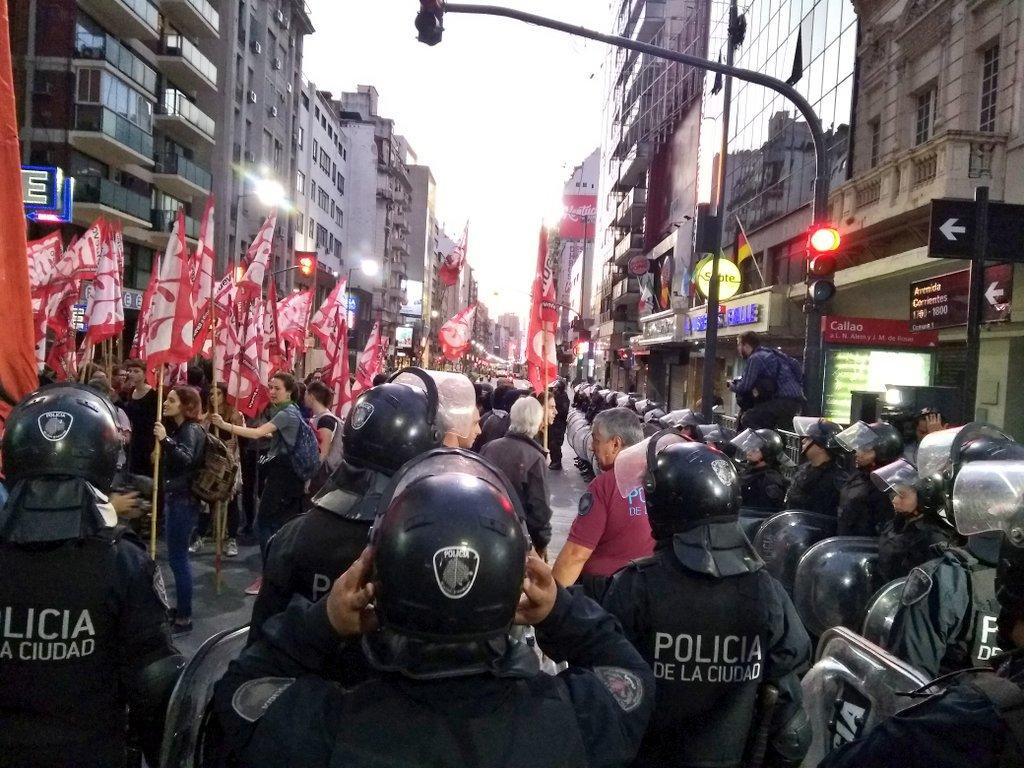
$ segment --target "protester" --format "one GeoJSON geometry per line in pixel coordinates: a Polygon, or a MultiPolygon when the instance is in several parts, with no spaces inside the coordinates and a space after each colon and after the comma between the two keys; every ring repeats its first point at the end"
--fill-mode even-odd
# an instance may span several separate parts
{"type": "MultiPolygon", "coordinates": [[[[214,429],[214,435],[225,442],[236,463],[240,466],[241,458],[240,440],[237,435],[230,434],[212,427],[212,413],[218,413],[226,422],[240,426],[244,426],[244,420],[241,414],[227,402],[227,386],[219,381],[215,388],[211,389],[209,412],[205,415],[203,426],[207,431],[214,429]]],[[[224,556],[229,557],[236,557],[238,553],[239,517],[241,476],[239,470],[239,478],[236,483],[235,492],[226,503],[226,539],[224,543],[224,556]]],[[[209,510],[210,514],[201,514],[196,537],[189,549],[192,554],[199,554],[204,550],[211,526],[214,510],[209,510]]]]}
{"type": "Polygon", "coordinates": [[[566,544],[560,552],[553,569],[556,580],[563,586],[580,583],[586,594],[600,601],[610,576],[633,560],[651,555],[654,545],[647,514],[643,487],[637,486],[623,495],[617,488],[613,469],[616,458],[622,450],[640,442],[644,438],[638,414],[625,408],[614,408],[602,412],[595,417],[592,427],[593,448],[601,473],[591,482],[579,501],[578,513],[571,526],[566,544]]]}
{"type": "Polygon", "coordinates": [[[730,389],[735,393],[741,410],[740,423],[744,428],[756,429],[760,428],[785,429],[789,428],[794,417],[799,414],[805,401],[800,364],[792,358],[777,350],[761,346],[760,336],[749,330],[738,337],[737,348],[746,365],[742,378],[729,383],[730,389]]]}
{"type": "Polygon", "coordinates": [[[201,401],[205,408],[209,401],[210,389],[204,368],[199,366],[188,366],[186,373],[186,378],[187,384],[197,390],[201,397],[201,401]]]}
{"type": "Polygon", "coordinates": [[[490,442],[504,436],[508,430],[510,418],[509,412],[514,402],[523,396],[523,392],[514,388],[511,380],[499,380],[492,395],[492,408],[485,421],[481,422],[481,433],[473,446],[475,450],[479,451],[490,442]]]}
{"type": "Polygon", "coordinates": [[[152,426],[157,419],[158,403],[157,393],[146,381],[146,364],[139,360],[130,360],[125,363],[126,378],[130,391],[122,406],[130,421],[133,438],[129,448],[128,461],[128,471],[132,474],[153,477],[152,453],[155,443],[152,426]]]}
{"type": "Polygon", "coordinates": [[[562,449],[566,431],[568,415],[570,408],[570,403],[566,388],[566,383],[564,379],[559,379],[552,390],[552,396],[555,406],[556,414],[549,429],[548,449],[551,457],[549,469],[553,471],[562,471],[562,449]]]}
{"type": "Polygon", "coordinates": [[[510,425],[506,435],[486,444],[479,454],[497,466],[506,474],[518,494],[525,512],[527,526],[534,548],[542,557],[546,557],[546,550],[551,537],[550,521],[552,513],[547,482],[547,463],[543,449],[533,438],[540,429],[545,410],[535,398],[524,397],[514,403],[510,412],[510,425]]]}
{"type": "Polygon", "coordinates": [[[155,422],[152,433],[160,444],[160,480],[163,490],[163,516],[169,563],[174,576],[177,600],[172,626],[172,634],[191,632],[193,582],[189,558],[189,540],[198,522],[200,502],[191,492],[192,477],[201,464],[205,447],[205,437],[199,422],[201,415],[201,400],[198,392],[190,386],[173,387],[165,399],[163,413],[167,426],[162,422],[155,422]]]}
{"type": "Polygon", "coordinates": [[[321,382],[313,382],[306,386],[306,391],[304,399],[306,407],[312,414],[312,422],[314,430],[317,436],[321,459],[326,458],[336,431],[341,426],[341,420],[330,411],[333,395],[331,389],[321,382]]]}

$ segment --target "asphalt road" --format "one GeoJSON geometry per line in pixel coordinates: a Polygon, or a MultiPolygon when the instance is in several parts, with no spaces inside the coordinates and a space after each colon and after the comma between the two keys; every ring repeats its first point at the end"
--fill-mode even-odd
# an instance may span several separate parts
{"type": "MultiPolygon", "coordinates": [[[[222,559],[219,584],[216,576],[215,559],[212,548],[209,543],[203,553],[192,556],[194,590],[193,603],[193,632],[175,639],[180,650],[190,656],[212,635],[248,624],[254,598],[244,594],[244,590],[259,575],[261,563],[258,546],[242,546],[238,558],[222,559]]],[[[572,464],[572,449],[566,444],[563,449],[563,472],[549,472],[549,490],[553,511],[552,523],[553,537],[549,549],[549,558],[552,563],[564,544],[571,523],[576,514],[578,501],[587,485],[572,464]]],[[[173,576],[167,563],[165,553],[161,552],[158,558],[172,604],[174,600],[173,576]]]]}

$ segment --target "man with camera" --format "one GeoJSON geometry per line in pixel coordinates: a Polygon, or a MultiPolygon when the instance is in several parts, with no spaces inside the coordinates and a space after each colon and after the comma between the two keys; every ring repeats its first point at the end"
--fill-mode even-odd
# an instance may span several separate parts
{"type": "Polygon", "coordinates": [[[791,426],[793,418],[799,414],[806,400],[804,395],[802,370],[799,362],[778,350],[762,346],[758,334],[749,330],[737,338],[737,350],[747,363],[743,376],[729,382],[729,388],[735,393],[740,412],[740,426],[751,429],[785,429],[791,426]]]}

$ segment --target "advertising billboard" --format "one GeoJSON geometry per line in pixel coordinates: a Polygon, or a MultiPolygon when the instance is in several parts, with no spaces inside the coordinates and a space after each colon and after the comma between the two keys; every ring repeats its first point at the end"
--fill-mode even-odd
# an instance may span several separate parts
{"type": "Polygon", "coordinates": [[[931,384],[933,365],[933,356],[931,352],[926,352],[861,348],[835,348],[826,350],[826,360],[823,417],[841,424],[849,424],[851,412],[851,392],[856,391],[867,391],[882,392],[889,385],[927,386],[931,384]]]}
{"type": "Polygon", "coordinates": [[[413,334],[414,330],[412,326],[399,326],[395,328],[396,350],[411,349],[413,345],[413,334]]]}
{"type": "Polygon", "coordinates": [[[593,240],[596,228],[597,197],[592,195],[567,195],[563,197],[564,213],[561,223],[560,234],[561,239],[584,240],[593,240]]]}
{"type": "Polygon", "coordinates": [[[423,303],[423,281],[403,280],[402,285],[406,295],[405,305],[404,303],[400,310],[400,314],[404,316],[418,318],[422,317],[423,303]]]}

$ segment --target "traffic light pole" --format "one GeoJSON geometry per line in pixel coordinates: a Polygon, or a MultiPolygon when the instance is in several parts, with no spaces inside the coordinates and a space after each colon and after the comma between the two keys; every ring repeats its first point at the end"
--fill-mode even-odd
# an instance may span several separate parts
{"type": "MultiPolygon", "coordinates": [[[[496,16],[507,18],[624,48],[763,86],[781,95],[793,104],[807,123],[815,155],[815,179],[811,204],[812,224],[824,223],[828,217],[829,171],[825,138],[820,121],[810,103],[792,86],[781,80],[762,73],[711,60],[619,36],[605,34],[583,27],[505,7],[493,5],[439,2],[435,2],[443,13],[496,16]]],[[[805,387],[808,398],[808,410],[811,415],[818,415],[821,406],[823,387],[822,365],[821,308],[812,304],[805,308],[806,314],[804,361],[805,387]]],[[[717,290],[717,283],[713,282],[713,290],[717,290]]],[[[709,327],[711,322],[711,314],[709,310],[709,327]]]]}

